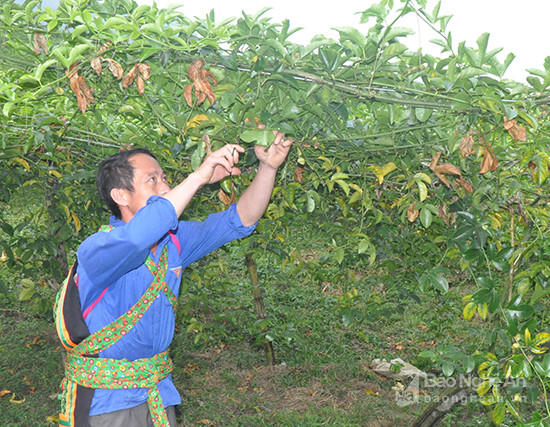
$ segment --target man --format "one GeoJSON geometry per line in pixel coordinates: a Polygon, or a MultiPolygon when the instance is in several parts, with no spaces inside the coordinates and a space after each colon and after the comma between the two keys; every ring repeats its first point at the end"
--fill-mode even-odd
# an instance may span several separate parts
{"type": "Polygon", "coordinates": [[[267,207],[273,190],[277,169],[286,160],[292,141],[275,131],[275,140],[267,150],[259,145],[253,149],[260,162],[255,177],[238,201],[225,211],[213,214],[201,222],[177,221],[194,195],[203,186],[240,173],[236,165],[244,149],[238,145],[227,145],[207,156],[199,168],[171,190],[164,172],[152,153],[141,149],[118,153],[102,162],[97,179],[97,184],[101,197],[114,214],[109,225],[85,240],[77,250],[77,260],[56,302],[56,323],[61,340],[67,351],[66,375],[62,384],[60,425],[125,427],[156,426],[176,426],[174,406],[182,403],[171,377],[171,362],[166,352],[173,338],[175,321],[174,310],[179,288],[181,271],[188,265],[230,241],[250,234],[267,207]]]}

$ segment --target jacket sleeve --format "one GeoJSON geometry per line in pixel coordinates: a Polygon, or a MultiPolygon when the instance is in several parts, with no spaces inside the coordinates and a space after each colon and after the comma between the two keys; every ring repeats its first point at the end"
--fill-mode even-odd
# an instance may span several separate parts
{"type": "Polygon", "coordinates": [[[182,266],[184,267],[201,258],[229,242],[236,239],[248,236],[255,230],[257,223],[247,227],[243,225],[236,209],[236,204],[232,204],[227,210],[209,215],[204,221],[199,222],[181,221],[179,224],[177,235],[181,245],[182,266]]]}
{"type": "Polygon", "coordinates": [[[88,281],[97,293],[116,281],[126,273],[142,265],[147,257],[151,246],[162,238],[169,230],[176,229],[178,221],[175,209],[169,201],[159,196],[153,196],[147,201],[147,205],[138,211],[131,221],[115,228],[109,232],[98,232],[86,239],[79,247],[77,254],[79,269],[83,269],[88,281]]]}

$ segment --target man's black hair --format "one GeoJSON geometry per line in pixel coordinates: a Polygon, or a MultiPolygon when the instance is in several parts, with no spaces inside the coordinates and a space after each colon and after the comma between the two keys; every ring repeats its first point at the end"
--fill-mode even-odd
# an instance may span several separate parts
{"type": "Polygon", "coordinates": [[[142,148],[136,148],[136,149],[121,151],[107,158],[101,163],[96,180],[96,185],[100,196],[117,219],[121,219],[121,212],[119,207],[111,196],[111,190],[114,188],[124,189],[133,192],[134,169],[130,161],[132,157],[138,154],[145,154],[150,156],[156,160],[156,158],[149,150],[142,148]]]}

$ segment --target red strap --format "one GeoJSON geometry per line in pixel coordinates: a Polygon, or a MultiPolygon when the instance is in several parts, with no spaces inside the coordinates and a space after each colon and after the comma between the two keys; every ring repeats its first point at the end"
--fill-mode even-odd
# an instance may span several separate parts
{"type": "Polygon", "coordinates": [[[181,254],[181,248],[180,243],[176,236],[175,235],[172,231],[170,231],[168,232],[171,238],[177,249],[179,254],[181,254]]]}
{"type": "Polygon", "coordinates": [[[86,318],[94,307],[98,304],[98,302],[102,299],[109,287],[106,287],[97,299],[83,312],[83,318],[86,319],[86,318]]]}

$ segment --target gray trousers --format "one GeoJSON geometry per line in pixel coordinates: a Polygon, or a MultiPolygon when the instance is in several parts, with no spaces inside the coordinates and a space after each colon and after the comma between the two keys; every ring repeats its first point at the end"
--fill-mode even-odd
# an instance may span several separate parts
{"type": "MultiPolygon", "coordinates": [[[[89,417],[89,427],[153,427],[154,425],[149,410],[147,402],[132,408],[126,409],[104,414],[89,417]]],[[[171,427],[176,427],[177,425],[176,420],[175,407],[171,406],[166,408],[165,407],[168,418],[171,427]]]]}

